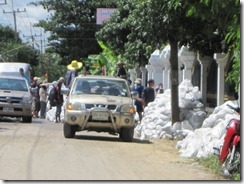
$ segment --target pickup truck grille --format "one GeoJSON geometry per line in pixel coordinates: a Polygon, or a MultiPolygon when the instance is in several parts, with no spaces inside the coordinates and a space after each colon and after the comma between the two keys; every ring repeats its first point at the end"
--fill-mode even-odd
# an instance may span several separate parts
{"type": "Polygon", "coordinates": [[[0,96],[0,102],[5,103],[20,103],[20,102],[22,98],[18,97],[8,97],[0,96]]]}
{"type": "Polygon", "coordinates": [[[86,105],[86,109],[90,109],[96,107],[107,108],[105,109],[111,110],[115,110],[117,106],[115,105],[111,105],[97,104],[84,104],[86,105]]]}

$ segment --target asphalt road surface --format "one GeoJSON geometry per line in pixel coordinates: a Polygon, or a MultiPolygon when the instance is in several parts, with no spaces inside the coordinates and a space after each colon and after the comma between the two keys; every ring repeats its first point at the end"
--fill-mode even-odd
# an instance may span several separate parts
{"type": "Polygon", "coordinates": [[[118,136],[110,135],[106,133],[86,132],[77,132],[75,139],[65,139],[63,135],[63,124],[51,122],[39,119],[33,119],[32,124],[22,123],[15,119],[0,119],[0,180],[9,180],[91,180],[95,181],[108,180],[174,180],[221,180],[221,178],[212,174],[204,168],[197,164],[193,159],[181,158],[179,152],[175,149],[176,141],[164,139],[145,141],[135,138],[132,143],[123,142],[118,136]]]}

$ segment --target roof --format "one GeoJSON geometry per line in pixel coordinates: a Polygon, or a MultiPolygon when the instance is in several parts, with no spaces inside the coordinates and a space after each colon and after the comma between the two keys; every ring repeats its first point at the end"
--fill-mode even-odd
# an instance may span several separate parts
{"type": "Polygon", "coordinates": [[[3,62],[1,63],[0,64],[0,72],[4,71],[5,72],[19,72],[19,68],[23,68],[24,70],[25,71],[29,69],[30,68],[30,64],[26,63],[10,62],[3,62]]]}
{"type": "Polygon", "coordinates": [[[5,75],[0,74],[0,78],[13,79],[17,79],[22,80],[20,79],[25,80],[27,80],[23,77],[19,76],[5,75]]]}
{"type": "Polygon", "coordinates": [[[120,81],[125,81],[125,79],[118,77],[110,76],[96,75],[89,75],[85,76],[79,76],[76,78],[80,78],[95,79],[104,79],[111,80],[112,79],[120,81]]]}

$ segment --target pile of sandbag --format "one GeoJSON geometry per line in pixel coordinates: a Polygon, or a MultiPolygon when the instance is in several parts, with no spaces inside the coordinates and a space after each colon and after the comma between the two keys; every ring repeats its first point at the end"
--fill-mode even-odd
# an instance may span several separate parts
{"type": "Polygon", "coordinates": [[[185,139],[182,140],[177,142],[176,148],[181,152],[181,156],[186,157],[206,157],[214,153],[213,147],[220,148],[223,144],[224,138],[226,131],[226,127],[228,123],[229,123],[231,119],[235,118],[239,119],[240,117],[235,111],[229,108],[226,104],[230,104],[232,106],[236,107],[238,106],[236,102],[237,101],[228,101],[223,104],[224,105],[218,106],[216,107],[211,115],[207,118],[204,121],[201,128],[195,130],[187,135],[185,139]]]}
{"type": "Polygon", "coordinates": [[[194,87],[189,80],[184,80],[179,86],[179,98],[180,116],[181,122],[176,122],[172,127],[171,116],[171,94],[170,89],[165,90],[164,94],[158,94],[153,102],[149,103],[148,106],[144,110],[144,114],[141,123],[136,126],[135,131],[136,135],[142,139],[162,138],[177,139],[182,140],[190,132],[196,129],[201,127],[203,122],[207,118],[207,113],[204,109],[204,105],[200,102],[201,94],[198,87],[194,87]]]}
{"type": "Polygon", "coordinates": [[[224,136],[226,132],[226,127],[231,118],[239,118],[239,116],[225,104],[229,104],[236,107],[237,105],[235,101],[229,101],[220,106],[216,107],[213,112],[208,118],[203,105],[200,101],[201,94],[197,87],[193,87],[189,80],[184,80],[179,86],[179,99],[180,115],[181,121],[175,123],[172,127],[171,116],[171,96],[170,90],[166,90],[164,94],[157,95],[157,98],[144,109],[144,116],[141,123],[136,126],[135,133],[141,140],[148,139],[160,138],[177,139],[178,141],[176,147],[181,153],[181,157],[206,157],[210,154],[213,154],[213,147],[219,147],[223,144],[224,136]]]}

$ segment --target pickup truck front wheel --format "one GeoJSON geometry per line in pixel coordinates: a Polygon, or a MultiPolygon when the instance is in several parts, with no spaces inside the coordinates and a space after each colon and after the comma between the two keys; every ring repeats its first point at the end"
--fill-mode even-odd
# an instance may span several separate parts
{"type": "Polygon", "coordinates": [[[123,141],[128,142],[132,142],[134,134],[134,127],[129,127],[131,128],[122,128],[120,134],[120,139],[121,137],[123,141]]]}
{"type": "Polygon", "coordinates": [[[64,137],[67,138],[74,138],[75,136],[75,127],[67,123],[64,123],[63,129],[64,137]]]}

